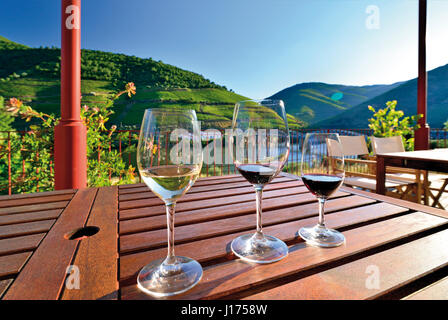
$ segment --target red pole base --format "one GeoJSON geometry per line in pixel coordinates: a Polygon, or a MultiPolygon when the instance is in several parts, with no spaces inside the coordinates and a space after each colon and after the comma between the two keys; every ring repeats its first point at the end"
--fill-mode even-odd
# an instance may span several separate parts
{"type": "Polygon", "coordinates": [[[414,145],[414,150],[427,150],[429,149],[429,145],[430,129],[428,124],[424,124],[415,132],[414,145]]]}
{"type": "Polygon", "coordinates": [[[81,189],[87,187],[87,160],[86,155],[87,141],[87,131],[85,126],[80,119],[79,121],[61,121],[55,128],[55,141],[54,148],[55,152],[54,156],[55,164],[55,190],[70,189],[81,189]]]}

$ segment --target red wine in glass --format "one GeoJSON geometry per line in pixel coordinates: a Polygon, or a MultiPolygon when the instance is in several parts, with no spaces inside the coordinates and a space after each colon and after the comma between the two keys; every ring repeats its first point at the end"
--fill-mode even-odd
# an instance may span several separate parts
{"type": "Polygon", "coordinates": [[[255,210],[256,214],[256,229],[255,233],[244,234],[234,239],[231,243],[231,250],[238,258],[255,263],[270,263],[281,260],[288,255],[288,247],[282,240],[264,233],[262,229],[262,195],[263,189],[283,168],[288,158],[290,147],[290,138],[287,119],[283,101],[279,100],[249,100],[238,102],[235,106],[232,124],[231,155],[234,164],[238,171],[247,181],[253,185],[256,196],[255,210]]]}
{"type": "Polygon", "coordinates": [[[324,215],[324,209],[325,201],[339,188],[343,181],[344,175],[344,157],[340,140],[338,134],[330,133],[320,133],[308,133],[305,138],[302,151],[301,171],[302,181],[311,193],[318,199],[319,207],[319,216],[317,225],[309,227],[302,227],[299,231],[299,235],[308,243],[316,246],[325,247],[335,247],[343,244],[346,241],[344,235],[336,230],[330,229],[325,226],[324,215]]]}
{"type": "Polygon", "coordinates": [[[339,187],[342,183],[343,179],[339,176],[323,174],[306,174],[302,176],[302,180],[310,192],[317,197],[322,198],[327,198],[333,194],[339,187]]]}
{"type": "Polygon", "coordinates": [[[264,166],[259,164],[244,164],[236,167],[237,169],[246,180],[250,183],[254,185],[264,185],[270,182],[276,173],[276,171],[268,166],[264,166]]]}

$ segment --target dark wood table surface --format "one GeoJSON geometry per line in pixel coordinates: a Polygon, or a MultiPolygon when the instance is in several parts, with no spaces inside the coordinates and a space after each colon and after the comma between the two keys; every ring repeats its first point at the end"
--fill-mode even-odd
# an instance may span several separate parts
{"type": "MultiPolygon", "coordinates": [[[[343,231],[347,243],[337,248],[326,249],[306,245],[297,234],[299,227],[317,223],[317,202],[300,181],[290,177],[278,177],[265,188],[263,217],[264,231],[285,241],[290,249],[289,255],[281,261],[266,265],[255,265],[237,259],[231,252],[229,244],[237,236],[255,230],[255,196],[253,188],[240,175],[200,179],[178,203],[175,219],[176,254],[188,256],[199,261],[204,269],[204,275],[199,284],[191,290],[174,298],[185,299],[448,299],[448,215],[446,211],[371,193],[342,188],[328,201],[326,219],[328,226],[343,231]]],[[[164,207],[159,199],[142,184],[62,191],[0,197],[0,294],[3,299],[153,299],[136,288],[136,275],[145,264],[166,255],[166,220],[164,207]],[[69,240],[63,237],[75,229],[86,226],[98,226],[99,232],[82,240],[69,240]],[[79,276],[79,290],[65,284],[75,274],[68,272],[67,266],[76,266],[79,276]]]]}
{"type": "MultiPolygon", "coordinates": [[[[406,168],[429,171],[441,172],[448,173],[448,148],[441,149],[425,150],[405,152],[398,152],[379,154],[376,155],[377,170],[376,171],[376,178],[377,182],[376,187],[376,193],[384,195],[386,191],[385,185],[386,175],[386,166],[406,168]]],[[[425,195],[425,203],[427,203],[427,195],[425,195]]]]}

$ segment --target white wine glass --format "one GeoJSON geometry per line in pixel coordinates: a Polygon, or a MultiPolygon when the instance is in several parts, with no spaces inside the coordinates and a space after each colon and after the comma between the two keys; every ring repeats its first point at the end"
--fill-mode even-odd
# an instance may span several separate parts
{"type": "Polygon", "coordinates": [[[137,282],[139,288],[146,293],[158,297],[170,296],[184,292],[191,288],[199,282],[202,276],[202,267],[196,260],[181,256],[175,256],[174,249],[174,220],[176,201],[188,191],[199,176],[202,166],[202,153],[199,126],[196,115],[194,110],[160,108],[145,110],[140,132],[137,154],[137,163],[140,174],[146,185],[161,199],[165,202],[167,219],[168,253],[166,258],[154,261],[144,267],[138,275],[137,282]]]}
{"type": "Polygon", "coordinates": [[[256,232],[240,236],[232,241],[231,248],[234,254],[244,260],[257,263],[269,263],[281,260],[288,255],[288,247],[284,242],[272,236],[264,234],[262,228],[262,194],[264,186],[270,182],[283,168],[288,158],[290,147],[290,139],[288,125],[283,100],[250,100],[238,102],[235,106],[232,125],[231,149],[231,155],[236,168],[248,182],[254,186],[256,194],[256,232]]]}
{"type": "Polygon", "coordinates": [[[324,209],[326,200],[339,188],[343,181],[345,173],[344,168],[344,159],[341,142],[337,133],[308,133],[305,138],[302,150],[301,173],[302,180],[310,192],[317,197],[319,205],[319,217],[317,225],[310,227],[304,227],[299,230],[299,235],[309,244],[321,247],[335,247],[344,243],[345,239],[344,235],[336,230],[330,229],[325,226],[324,215],[324,209]]]}

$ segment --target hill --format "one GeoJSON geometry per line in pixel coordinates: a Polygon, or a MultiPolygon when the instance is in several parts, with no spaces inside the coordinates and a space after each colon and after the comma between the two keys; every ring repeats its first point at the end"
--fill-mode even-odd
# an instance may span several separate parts
{"type": "Polygon", "coordinates": [[[317,82],[310,82],[308,83],[301,83],[282,90],[270,97],[272,99],[282,99],[285,103],[286,111],[291,114],[311,125],[317,122],[333,117],[346,111],[359,104],[394,88],[400,84],[398,83],[390,85],[350,86],[334,84],[329,84],[317,82]]]}
{"type": "MultiPolygon", "coordinates": [[[[108,95],[123,88],[124,84],[128,82],[135,82],[137,89],[137,94],[131,100],[123,96],[115,102],[114,107],[115,114],[111,119],[110,124],[136,126],[140,125],[144,109],[149,108],[155,108],[167,105],[175,107],[188,107],[196,110],[203,127],[224,128],[230,125],[235,102],[249,98],[235,93],[224,86],[218,85],[199,74],[189,71],[158,61],[131,56],[100,51],[82,49],[81,54],[81,85],[82,103],[91,106],[102,103],[108,95]]],[[[60,111],[60,48],[32,48],[17,43],[0,36],[0,96],[7,98],[16,97],[24,101],[37,110],[58,115],[60,111]]],[[[25,129],[29,124],[18,119],[13,124],[16,129],[25,129]]],[[[290,116],[292,128],[303,124],[299,121],[290,116]]]]}
{"type": "MultiPolygon", "coordinates": [[[[344,112],[334,117],[314,124],[313,127],[320,128],[341,128],[341,123],[344,123],[344,128],[366,128],[368,125],[368,119],[372,116],[372,112],[368,110],[367,106],[372,105],[375,109],[384,108],[387,101],[393,100],[397,100],[397,110],[403,110],[406,115],[413,115],[417,113],[417,78],[405,82],[396,87],[373,98],[363,102],[347,111],[344,112]]],[[[448,64],[432,70],[428,72],[428,98],[427,102],[428,122],[430,127],[439,128],[443,127],[443,123],[448,119],[448,64]]]]}

